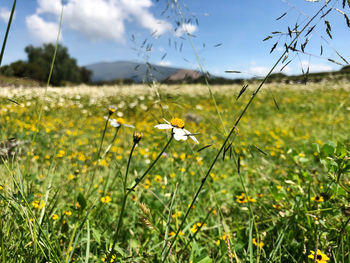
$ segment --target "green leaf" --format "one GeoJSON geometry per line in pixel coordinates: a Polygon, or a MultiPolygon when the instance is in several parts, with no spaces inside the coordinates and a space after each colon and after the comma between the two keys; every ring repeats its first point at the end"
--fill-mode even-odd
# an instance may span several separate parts
{"type": "Polygon", "coordinates": [[[80,205],[82,210],[83,210],[85,209],[87,204],[86,201],[85,197],[81,194],[83,193],[79,193],[77,200],[80,205]]]}
{"type": "Polygon", "coordinates": [[[336,147],[335,145],[332,145],[328,143],[326,144],[324,144],[322,148],[322,153],[323,151],[324,155],[328,156],[333,155],[336,147]]]}
{"type": "Polygon", "coordinates": [[[213,262],[212,259],[209,258],[209,256],[203,256],[197,261],[195,262],[200,263],[209,263],[213,262]]]}

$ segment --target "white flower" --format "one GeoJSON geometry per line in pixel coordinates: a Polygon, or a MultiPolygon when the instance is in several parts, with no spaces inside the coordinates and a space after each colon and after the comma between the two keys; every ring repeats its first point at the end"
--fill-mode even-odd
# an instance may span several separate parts
{"type": "Polygon", "coordinates": [[[104,118],[109,120],[111,126],[116,127],[116,128],[122,126],[133,128],[135,128],[134,126],[129,124],[125,124],[125,120],[123,118],[119,118],[115,119],[111,118],[107,119],[109,118],[106,116],[104,116],[104,118]]]}
{"type": "Polygon", "coordinates": [[[172,129],[173,136],[175,140],[187,140],[188,137],[190,137],[194,142],[199,143],[197,139],[192,135],[191,134],[188,130],[184,129],[184,121],[178,118],[173,118],[169,123],[167,120],[163,120],[167,123],[165,124],[161,124],[154,126],[155,128],[162,129],[172,129]]]}

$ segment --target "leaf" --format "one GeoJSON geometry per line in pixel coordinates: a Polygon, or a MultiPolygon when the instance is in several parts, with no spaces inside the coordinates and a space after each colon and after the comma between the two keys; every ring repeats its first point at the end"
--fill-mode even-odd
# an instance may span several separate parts
{"type": "Polygon", "coordinates": [[[332,8],[330,8],[327,12],[320,17],[321,18],[323,18],[331,12],[332,8]]]}
{"type": "Polygon", "coordinates": [[[286,12],[284,13],[279,17],[275,20],[280,20],[282,18],[288,13],[286,12]]]}
{"type": "Polygon", "coordinates": [[[289,60],[280,70],[280,71],[284,71],[283,70],[287,65],[288,67],[288,64],[293,60],[289,60]]]}
{"type": "Polygon", "coordinates": [[[239,99],[241,95],[245,92],[248,87],[248,83],[247,85],[244,85],[240,91],[236,99],[237,101],[239,99]]]}
{"type": "Polygon", "coordinates": [[[328,58],[327,60],[338,65],[343,66],[343,64],[332,59],[328,58]]]}
{"type": "Polygon", "coordinates": [[[335,150],[335,146],[333,145],[331,145],[327,143],[328,144],[324,144],[321,149],[324,155],[329,156],[333,155],[335,150]]]}
{"type": "Polygon", "coordinates": [[[83,193],[79,193],[77,200],[80,205],[82,210],[83,210],[85,209],[87,204],[86,201],[85,197],[81,194],[83,193]]]}
{"type": "Polygon", "coordinates": [[[272,38],[272,36],[268,36],[264,39],[262,40],[265,41],[266,41],[272,38]]]}
{"type": "Polygon", "coordinates": [[[197,261],[195,262],[200,263],[212,263],[213,262],[212,259],[211,260],[209,256],[203,256],[197,261]]]}
{"type": "Polygon", "coordinates": [[[277,46],[278,42],[276,42],[273,46],[270,51],[271,54],[277,46]]]}
{"type": "Polygon", "coordinates": [[[18,105],[21,105],[19,103],[11,99],[7,98],[7,100],[18,105]]]}
{"type": "Polygon", "coordinates": [[[253,146],[261,153],[265,155],[267,155],[267,153],[266,153],[258,147],[255,145],[253,146]]]}
{"type": "Polygon", "coordinates": [[[199,152],[213,145],[210,144],[208,145],[207,145],[203,147],[196,151],[199,152]]]}
{"type": "Polygon", "coordinates": [[[241,71],[233,70],[225,70],[225,73],[241,73],[241,71]]]}
{"type": "Polygon", "coordinates": [[[280,109],[278,104],[274,97],[273,98],[274,102],[277,109],[279,112],[280,109]]]}
{"type": "Polygon", "coordinates": [[[239,155],[237,160],[237,164],[238,174],[240,174],[240,155],[239,155]]]}
{"type": "Polygon", "coordinates": [[[336,51],[337,55],[347,64],[349,64],[347,60],[339,53],[337,52],[339,51],[336,51]]]}
{"type": "Polygon", "coordinates": [[[305,37],[309,35],[314,29],[316,25],[315,25],[309,29],[305,35],[305,37]]]}

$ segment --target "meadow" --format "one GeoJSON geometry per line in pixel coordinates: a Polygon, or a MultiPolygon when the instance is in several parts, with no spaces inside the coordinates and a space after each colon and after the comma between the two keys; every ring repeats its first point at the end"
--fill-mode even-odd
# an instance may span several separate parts
{"type": "Polygon", "coordinates": [[[222,146],[228,133],[256,88],[251,86],[237,99],[241,86],[211,86],[216,106],[205,85],[137,85],[113,87],[93,87],[31,88],[2,88],[0,115],[1,121],[1,140],[15,138],[19,145],[6,156],[2,155],[0,185],[0,256],[1,262],[187,262],[198,263],[223,262],[350,262],[349,144],[350,82],[326,82],[318,84],[266,85],[257,96],[226,144],[222,146]],[[198,144],[188,136],[187,140],[175,140],[170,130],[154,128],[169,121],[175,129],[183,129],[181,121],[173,118],[182,118],[186,129],[198,140],[198,144]]]}

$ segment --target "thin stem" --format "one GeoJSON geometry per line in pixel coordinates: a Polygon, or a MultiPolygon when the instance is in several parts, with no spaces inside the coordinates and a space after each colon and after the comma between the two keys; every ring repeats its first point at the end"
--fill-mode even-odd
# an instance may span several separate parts
{"type": "Polygon", "coordinates": [[[127,199],[128,195],[131,192],[128,192],[126,187],[127,185],[127,181],[129,169],[133,152],[137,143],[138,142],[134,142],[130,152],[127,164],[124,180],[123,188],[124,196],[123,198],[121,210],[119,216],[117,227],[115,234],[113,238],[113,243],[111,251],[109,255],[108,256],[107,262],[110,262],[110,260],[112,256],[120,231],[122,225],[122,221],[125,209],[127,199]]]}
{"type": "Polygon", "coordinates": [[[121,126],[117,127],[116,128],[115,133],[113,138],[108,146],[106,150],[101,157],[102,160],[104,157],[109,151],[111,147],[116,139],[118,132],[121,126]]]}
{"type": "MultiPolygon", "coordinates": [[[[64,4],[64,0],[62,0],[61,3],[62,7],[61,8],[60,19],[59,23],[58,32],[56,40],[54,53],[53,56],[51,63],[49,74],[46,85],[44,93],[43,99],[46,98],[47,91],[50,84],[52,74],[55,62],[57,51],[59,43],[59,39],[62,25],[63,15],[64,4]]],[[[43,112],[43,102],[41,102],[40,105],[40,109],[36,127],[38,127],[41,121],[43,112]]],[[[39,128],[35,131],[32,141],[32,145],[35,142],[37,134],[38,134],[39,128]]]]}
{"type": "Polygon", "coordinates": [[[110,118],[111,114],[109,114],[106,120],[105,125],[102,136],[100,143],[99,149],[97,154],[97,158],[96,158],[97,160],[100,159],[100,154],[101,152],[104,139],[108,124],[108,122],[110,118]]]}
{"type": "Polygon", "coordinates": [[[179,233],[183,227],[188,216],[202,189],[211,171],[218,159],[226,144],[236,129],[240,121],[245,114],[254,99],[268,78],[288,51],[289,49],[299,37],[301,33],[305,31],[305,30],[310,24],[327,5],[324,5],[308,22],[303,28],[302,30],[298,32],[294,38],[287,47],[286,49],[269,71],[258,87],[253,93],[250,99],[237,119],[234,125],[227,136],[210,166],[197,191],[193,198],[193,199],[181,223],[179,228],[176,233],[170,245],[165,254],[165,258],[161,261],[164,263],[170,251],[176,240],[179,233]]]}
{"type": "Polygon", "coordinates": [[[5,35],[3,42],[1,51],[0,56],[0,67],[1,65],[3,56],[7,40],[7,39],[9,32],[12,21],[13,15],[15,10],[16,4],[16,0],[14,0],[11,12],[7,26],[6,32],[5,35]]]}
{"type": "MultiPolygon", "coordinates": [[[[255,218],[255,216],[252,209],[250,202],[248,193],[243,180],[242,176],[240,172],[240,169],[238,169],[238,173],[243,190],[246,197],[248,201],[248,204],[250,215],[252,219],[256,234],[258,242],[258,243],[260,242],[260,238],[257,225],[255,218]]],[[[257,263],[259,262],[261,248],[259,245],[257,246],[258,256],[257,263]]],[[[239,162],[240,160],[240,155],[238,158],[239,162]]],[[[249,240],[249,242],[252,242],[252,240],[249,240]]]]}
{"type": "Polygon", "coordinates": [[[169,145],[173,138],[173,136],[171,136],[167,143],[158,155],[157,157],[144,173],[136,182],[131,188],[127,188],[127,177],[132,156],[132,154],[134,150],[137,143],[134,142],[129,157],[125,175],[123,188],[124,192],[124,198],[123,196],[121,211],[119,216],[118,221],[116,232],[113,238],[113,241],[112,248],[107,258],[107,262],[110,262],[111,257],[112,257],[117,240],[122,224],[122,220],[125,209],[127,199],[128,195],[132,192],[148,173],[153,167],[165,151],[169,145]]]}
{"type": "Polygon", "coordinates": [[[173,138],[173,136],[171,136],[167,143],[150,166],[148,168],[140,178],[138,178],[134,185],[129,189],[128,190],[128,194],[133,191],[137,186],[144,178],[153,167],[165,151],[169,145],[173,138]]]}

